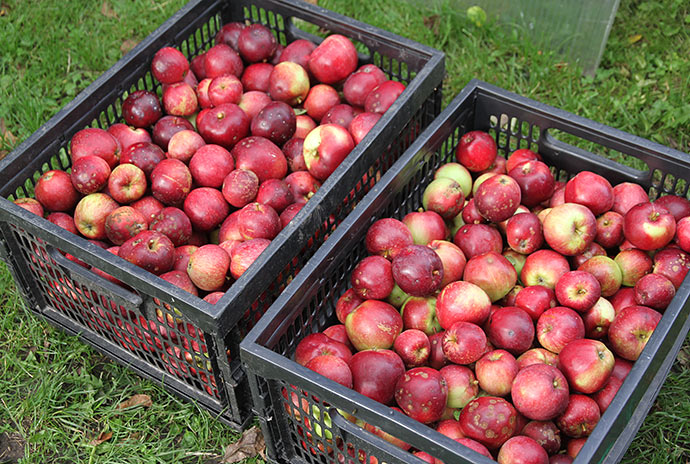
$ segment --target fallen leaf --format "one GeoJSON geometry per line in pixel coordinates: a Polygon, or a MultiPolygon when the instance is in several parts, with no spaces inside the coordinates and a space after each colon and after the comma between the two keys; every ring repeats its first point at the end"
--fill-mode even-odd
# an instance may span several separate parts
{"type": "Polygon", "coordinates": [[[111,432],[101,432],[98,437],[92,440],[89,444],[89,445],[93,446],[97,446],[108,440],[113,437],[111,432]]]}
{"type": "Polygon", "coordinates": [[[678,355],[677,360],[681,366],[685,369],[687,369],[690,365],[690,349],[686,349],[684,348],[680,350],[678,355]]]}
{"type": "Polygon", "coordinates": [[[635,34],[628,37],[628,42],[630,45],[634,44],[642,39],[644,37],[640,34],[635,34]]]}
{"type": "Polygon", "coordinates": [[[423,23],[427,28],[431,30],[434,35],[438,35],[439,31],[440,19],[439,15],[430,15],[432,16],[424,17],[423,19],[423,23]]]}
{"type": "Polygon", "coordinates": [[[117,407],[117,409],[124,409],[132,407],[140,406],[145,407],[152,407],[152,401],[149,395],[143,394],[136,394],[127,400],[120,403],[117,407]]]}
{"type": "Polygon", "coordinates": [[[4,158],[9,152],[13,148],[17,141],[16,137],[7,129],[5,120],[2,118],[0,118],[0,159],[4,158]]]}
{"type": "Polygon", "coordinates": [[[230,445],[225,448],[225,453],[223,459],[219,462],[222,464],[230,464],[239,462],[252,457],[260,456],[265,460],[265,444],[263,436],[259,428],[255,426],[243,432],[242,437],[237,442],[230,445]]]}
{"type": "Polygon", "coordinates": [[[116,18],[118,17],[116,13],[112,8],[108,2],[104,0],[101,6],[101,7],[100,11],[102,15],[108,18],[116,18]]]}
{"type": "Polygon", "coordinates": [[[120,52],[124,55],[133,49],[139,42],[135,40],[131,39],[127,39],[122,42],[122,43],[120,47],[120,52]]]}

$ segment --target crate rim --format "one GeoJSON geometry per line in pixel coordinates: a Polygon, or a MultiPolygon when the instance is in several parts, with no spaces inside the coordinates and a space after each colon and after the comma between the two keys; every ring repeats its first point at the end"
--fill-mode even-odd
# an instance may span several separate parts
{"type": "MultiPolygon", "coordinates": [[[[247,372],[253,376],[252,364],[278,366],[290,376],[308,383],[308,388],[321,395],[337,395],[339,401],[358,411],[357,415],[385,429],[402,431],[396,437],[415,445],[412,441],[441,452],[441,460],[459,455],[466,459],[461,449],[453,446],[454,440],[447,441],[443,435],[403,414],[395,414],[390,408],[312,371],[281,354],[269,349],[265,345],[275,345],[276,339],[292,321],[278,316],[289,314],[290,300],[298,297],[297,293],[302,289],[307,292],[321,282],[316,280],[307,289],[305,282],[314,272],[314,267],[325,260],[346,236],[352,226],[373,204],[372,200],[387,186],[400,171],[394,165],[380,180],[312,257],[309,262],[274,302],[262,318],[245,337],[240,346],[240,356],[247,372]]],[[[658,325],[632,369],[622,384],[618,393],[591,434],[596,440],[587,440],[574,464],[586,463],[599,455],[599,462],[618,462],[625,452],[642,422],[636,425],[624,424],[624,430],[614,439],[614,445],[623,437],[628,444],[615,450],[616,456],[608,456],[614,461],[606,460],[609,449],[603,449],[603,440],[614,425],[614,419],[620,416],[624,405],[652,365],[651,351],[658,353],[668,329],[675,326],[679,330],[674,345],[662,356],[654,375],[659,382],[659,389],[664,383],[674,359],[690,328],[690,320],[684,312],[690,304],[690,276],[686,276],[670,305],[666,308],[658,325]],[[683,325],[677,323],[682,317],[686,318],[683,325]],[[658,376],[665,370],[664,376],[658,376]]],[[[471,97],[476,99],[478,93],[495,98],[512,99],[520,106],[529,106],[530,110],[549,114],[551,118],[561,119],[565,117],[580,124],[594,125],[594,130],[613,139],[629,140],[645,150],[655,150],[654,157],[664,154],[675,160],[690,162],[690,155],[662,145],[604,125],[500,88],[473,78],[396,162],[396,166],[406,165],[415,158],[443,126],[449,124],[448,119],[460,103],[471,97]]],[[[495,462],[481,456],[479,461],[471,460],[473,464],[495,462]]],[[[385,442],[383,451],[390,451],[394,445],[385,442]]],[[[635,410],[643,403],[641,398],[635,402],[635,410]]],[[[360,433],[370,437],[374,435],[362,429],[360,433]]],[[[257,416],[262,417],[263,411],[254,409],[257,416]]]]}

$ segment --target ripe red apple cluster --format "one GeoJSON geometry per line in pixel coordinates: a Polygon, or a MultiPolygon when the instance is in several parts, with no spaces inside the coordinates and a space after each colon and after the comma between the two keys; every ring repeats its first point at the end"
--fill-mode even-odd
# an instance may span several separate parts
{"type": "MultiPolygon", "coordinates": [[[[485,131],[471,131],[462,136],[455,152],[457,161],[440,166],[423,192],[422,208],[399,219],[382,217],[368,228],[364,242],[369,255],[358,262],[351,273],[350,286],[337,301],[335,312],[339,323],[302,339],[295,350],[295,361],[345,386],[405,414],[500,463],[571,463],[620,387],[690,268],[688,224],[690,220],[690,200],[672,194],[651,201],[641,185],[625,182],[614,186],[595,172],[582,171],[564,183],[557,180],[539,154],[527,149],[516,150],[506,159],[498,155],[495,140],[485,131]]],[[[441,461],[342,411],[348,419],[432,464],[441,461]]],[[[314,413],[285,392],[286,408],[294,414],[314,413]]],[[[308,442],[314,429],[304,420],[303,436],[308,442]]]]}
{"type": "MultiPolygon", "coordinates": [[[[361,140],[406,87],[402,83],[390,80],[380,68],[370,63],[359,67],[356,49],[348,37],[334,33],[318,44],[301,39],[282,46],[267,26],[234,22],[224,25],[215,37],[215,44],[189,61],[176,47],[162,47],[152,59],[151,74],[161,85],[160,93],[143,89],[130,93],[122,103],[122,121],[103,129],[92,127],[78,131],[70,140],[71,172],[51,170],[37,179],[34,199],[24,198],[15,202],[132,263],[214,304],[235,279],[239,278],[361,140]]],[[[95,272],[117,283],[122,283],[96,268],[95,272]]]]}

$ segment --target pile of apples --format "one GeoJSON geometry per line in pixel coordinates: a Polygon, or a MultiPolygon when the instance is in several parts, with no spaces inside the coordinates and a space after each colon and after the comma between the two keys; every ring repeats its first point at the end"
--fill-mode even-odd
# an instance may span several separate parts
{"type": "MultiPolygon", "coordinates": [[[[372,224],[364,237],[368,256],[358,261],[350,276],[351,287],[338,299],[335,310],[339,323],[303,338],[295,349],[295,362],[404,414],[501,463],[539,464],[572,462],[630,371],[690,268],[690,200],[672,194],[651,201],[642,186],[626,182],[614,186],[595,172],[582,171],[566,182],[559,182],[538,154],[528,149],[515,150],[507,159],[497,155],[496,143],[486,131],[471,131],[462,136],[455,152],[457,161],[441,165],[423,191],[422,208],[399,219],[383,217],[372,224]]],[[[346,418],[432,464],[440,460],[341,410],[346,418]]],[[[290,401],[285,391],[286,408],[296,417],[317,415],[295,391],[290,401]]],[[[305,420],[308,439],[316,428],[305,420]]]]}
{"type": "MultiPolygon", "coordinates": [[[[249,267],[382,116],[406,86],[390,79],[373,63],[358,67],[358,53],[349,38],[338,34],[329,35],[318,45],[303,38],[281,46],[266,25],[232,22],[224,25],[215,37],[214,45],[190,61],[175,47],[160,48],[152,59],[151,74],[161,85],[160,92],[138,90],[130,93],[122,103],[122,121],[103,129],[92,127],[78,131],[70,140],[71,171],[50,170],[42,175],[35,184],[35,198],[19,198],[15,203],[190,292],[214,304],[237,278],[249,267]]],[[[95,268],[94,272],[120,284],[115,278],[95,268]]],[[[76,257],[66,256],[87,267],[76,257]]]]}

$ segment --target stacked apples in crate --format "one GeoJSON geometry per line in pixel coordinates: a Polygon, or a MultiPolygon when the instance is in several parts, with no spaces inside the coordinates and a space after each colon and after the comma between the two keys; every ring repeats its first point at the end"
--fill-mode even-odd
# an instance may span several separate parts
{"type": "MultiPolygon", "coordinates": [[[[302,339],[296,348],[295,361],[343,385],[414,418],[499,463],[571,463],[627,376],[690,268],[688,233],[690,200],[670,194],[651,201],[642,186],[628,182],[612,186],[603,176],[586,170],[560,182],[538,154],[528,149],[515,150],[507,159],[498,156],[495,141],[486,131],[472,131],[462,136],[455,152],[457,162],[444,163],[435,171],[434,180],[423,188],[422,208],[399,218],[380,218],[369,227],[364,241],[369,255],[358,262],[350,276],[351,287],[338,299],[335,310],[339,323],[302,339]]],[[[348,419],[430,463],[440,463],[436,458],[341,410],[348,419]]],[[[305,401],[293,393],[288,410],[310,414],[305,401]]],[[[305,420],[307,443],[313,431],[305,420]]]]}
{"type": "MultiPolygon", "coordinates": [[[[19,198],[16,203],[180,287],[213,303],[255,260],[363,138],[406,87],[390,79],[374,64],[359,66],[355,45],[346,37],[335,33],[318,44],[300,38],[283,47],[266,25],[234,22],[224,25],[215,38],[215,45],[190,60],[175,47],[162,47],[152,59],[151,72],[161,89],[132,91],[122,102],[122,121],[105,128],[91,127],[78,131],[70,141],[71,172],[50,170],[36,181],[35,198],[19,198]]],[[[96,268],[95,272],[119,284],[120,282],[96,268]]],[[[67,256],[85,266],[78,258],[67,256]]]]}

